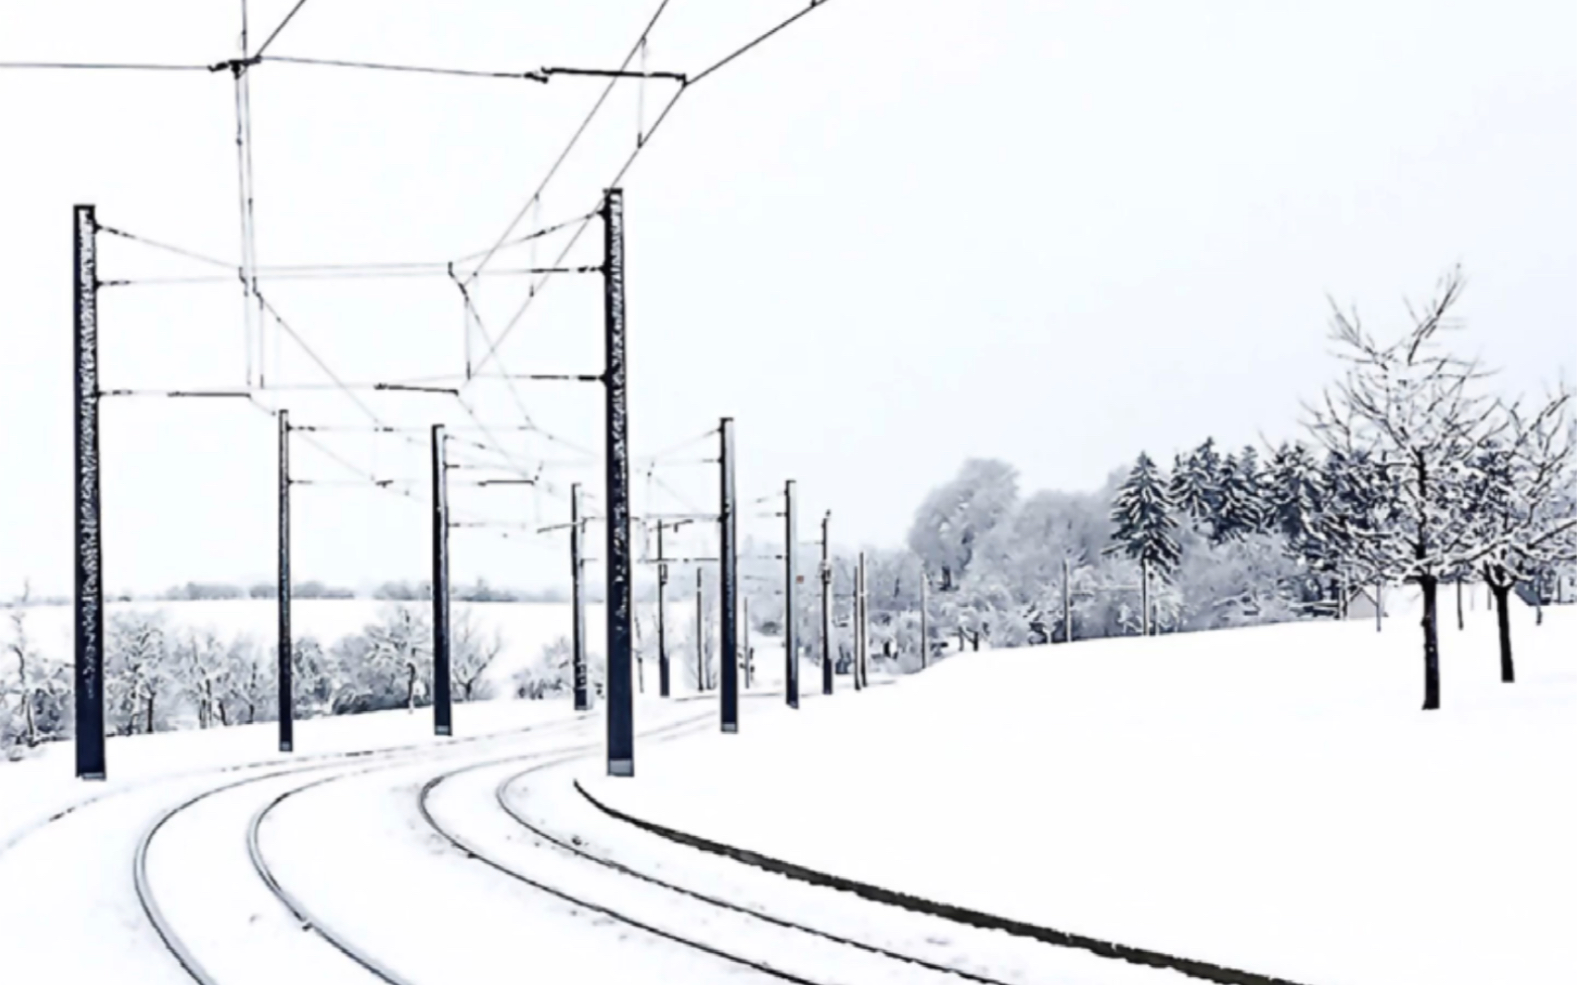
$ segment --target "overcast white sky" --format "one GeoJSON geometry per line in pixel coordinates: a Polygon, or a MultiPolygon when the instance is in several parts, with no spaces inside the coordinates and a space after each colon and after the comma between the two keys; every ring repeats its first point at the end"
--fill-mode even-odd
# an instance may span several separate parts
{"type": "MultiPolygon", "coordinates": [[[[649,454],[737,417],[742,495],[752,499],[798,478],[805,537],[828,508],[840,542],[897,543],[921,497],[968,456],[1000,456],[1020,467],[1026,487],[1091,488],[1142,449],[1162,457],[1211,435],[1230,444],[1295,434],[1300,404],[1332,376],[1325,336],[1327,292],[1384,329],[1454,261],[1467,267],[1469,340],[1520,391],[1577,367],[1577,6],[1565,0],[1338,0],[1334,2],[833,0],[685,97],[627,178],[632,439],[649,454]]],[[[231,259],[239,257],[233,90],[227,75],[0,72],[0,596],[30,577],[41,591],[69,593],[72,569],[70,206],[96,202],[103,223],[231,259]]],[[[521,207],[602,83],[560,78],[551,84],[391,75],[270,64],[252,78],[259,255],[264,264],[445,260],[488,246],[521,207]]],[[[228,402],[106,401],[103,414],[105,561],[111,589],[272,577],[274,433],[266,415],[228,402]]],[[[623,56],[657,1],[309,0],[270,53],[519,71],[549,65],[612,66],[623,56]]],[[[263,286],[283,315],[348,381],[460,372],[464,349],[459,292],[441,279],[263,286]]],[[[425,576],[429,566],[424,451],[350,435],[332,446],[370,472],[417,481],[413,502],[368,489],[297,490],[296,576],[346,584],[425,576]]],[[[213,62],[236,54],[240,4],[198,0],[65,0],[0,7],[0,58],[213,62]]],[[[105,387],[240,386],[246,366],[237,286],[106,288],[100,316],[105,387]]],[[[602,315],[596,280],[555,279],[499,352],[511,372],[597,370],[602,315]]],[[[672,0],[649,48],[649,68],[692,72],[802,5],[802,0],[672,0]]],[[[586,212],[671,88],[625,85],[542,201],[544,224],[586,212]]],[[[563,582],[564,540],[455,533],[453,577],[521,586],[563,582]]],[[[600,448],[599,390],[538,383],[520,391],[537,424],[577,445],[600,448]]],[[[562,520],[564,500],[507,488],[456,490],[458,509],[525,522],[562,520]]],[[[701,467],[658,472],[675,493],[636,476],[637,510],[711,506],[715,481],[701,467]]],[[[451,398],[373,394],[366,400],[393,424],[469,423],[451,398]]],[[[209,273],[112,240],[103,247],[103,278],[209,273]]],[[[298,423],[363,423],[354,405],[330,393],[284,396],[298,423]]],[[[520,277],[482,283],[481,312],[494,335],[520,305],[520,277]]],[[[507,389],[482,381],[467,392],[488,422],[519,422],[507,389]]],[[[287,384],[325,379],[288,341],[269,370],[287,384]]],[[[271,30],[295,0],[252,0],[254,32],[271,30]]],[[[298,475],[342,479],[350,473],[298,446],[298,475]]],[[[575,458],[568,448],[510,433],[518,456],[575,458]]],[[[560,487],[601,473],[564,466],[549,473],[560,487]]],[[[597,261],[595,226],[570,261],[597,261]]]]}

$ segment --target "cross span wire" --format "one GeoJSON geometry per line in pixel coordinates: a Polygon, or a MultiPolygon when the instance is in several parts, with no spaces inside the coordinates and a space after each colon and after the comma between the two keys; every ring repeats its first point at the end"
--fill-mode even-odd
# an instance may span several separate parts
{"type": "MultiPolygon", "coordinates": [[[[815,10],[828,4],[831,0],[811,0],[809,5],[694,75],[676,89],[653,123],[613,177],[605,184],[610,188],[619,184],[668,117],[682,96],[692,88],[815,10]]],[[[488,341],[488,350],[474,368],[479,371],[490,361],[496,360],[498,348],[510,335],[530,309],[552,275],[542,275],[532,286],[527,298],[508,322],[496,340],[489,339],[484,331],[484,341],[488,341]]],[[[503,239],[518,225],[558,168],[619,79],[611,80],[601,99],[566,148],[532,197],[512,222],[503,239]]],[[[559,267],[590,226],[591,216],[579,223],[569,242],[549,266],[559,267]]],[[[627,68],[657,20],[655,16],[653,22],[626,58],[621,68],[627,68]]],[[[492,257],[489,253],[476,269],[481,270],[492,257]]],[[[664,0],[656,16],[660,16],[668,1],[664,0]]]]}

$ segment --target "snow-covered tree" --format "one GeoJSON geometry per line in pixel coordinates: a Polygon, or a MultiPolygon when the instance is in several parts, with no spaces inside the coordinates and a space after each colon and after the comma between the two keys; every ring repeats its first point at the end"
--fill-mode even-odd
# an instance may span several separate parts
{"type": "Polygon", "coordinates": [[[166,621],[162,613],[123,612],[111,616],[106,635],[104,671],[106,725],[116,734],[125,735],[156,731],[168,724],[173,710],[173,669],[170,661],[166,621]]]}
{"type": "MultiPolygon", "coordinates": [[[[73,691],[68,666],[46,661],[34,646],[27,625],[31,592],[25,584],[23,592],[9,612],[10,635],[2,651],[15,669],[14,704],[18,737],[29,747],[63,737],[71,732],[73,711],[73,691]]],[[[6,702],[5,688],[0,688],[0,705],[6,702]]]]}
{"type": "Polygon", "coordinates": [[[929,569],[938,572],[941,591],[952,591],[966,576],[979,541],[1012,512],[1017,499],[1017,472],[1005,462],[970,458],[953,480],[934,490],[922,503],[908,537],[908,547],[924,561],[929,569]]]}
{"type": "Polygon", "coordinates": [[[478,624],[471,609],[461,609],[456,612],[451,625],[451,675],[454,685],[454,699],[460,702],[485,700],[492,695],[491,683],[485,676],[503,648],[502,636],[496,628],[491,634],[485,633],[478,624]]]}
{"type": "Polygon", "coordinates": [[[1493,442],[1478,453],[1468,479],[1468,492],[1482,526],[1480,534],[1488,548],[1481,561],[1484,578],[1496,599],[1502,681],[1510,684],[1515,680],[1508,598],[1519,582],[1532,582],[1555,565],[1577,558],[1577,513],[1571,501],[1573,434],[1565,418],[1569,394],[1563,391],[1529,418],[1516,407],[1508,409],[1510,427],[1506,440],[1493,442]]]}
{"type": "Polygon", "coordinates": [[[1251,446],[1246,446],[1238,454],[1224,456],[1218,476],[1219,506],[1215,518],[1212,541],[1218,544],[1233,541],[1262,532],[1268,525],[1269,519],[1263,479],[1257,454],[1251,446]]]}
{"type": "Polygon", "coordinates": [[[1163,580],[1169,579],[1180,561],[1180,551],[1173,532],[1177,527],[1166,478],[1148,455],[1141,453],[1135,466],[1118,493],[1111,509],[1110,520],[1115,526],[1106,554],[1118,554],[1148,563],[1152,574],[1163,580]]]}
{"type": "Polygon", "coordinates": [[[1170,498],[1176,509],[1196,526],[1213,524],[1221,509],[1221,480],[1222,463],[1213,438],[1207,438],[1200,446],[1185,456],[1177,457],[1168,488],[1170,498]]]}
{"type": "Polygon", "coordinates": [[[432,650],[431,629],[425,610],[411,606],[393,605],[383,610],[378,622],[368,625],[361,634],[346,637],[337,642],[327,656],[334,689],[330,707],[333,714],[357,713],[405,707],[410,710],[429,700],[432,650]]]}
{"type": "Polygon", "coordinates": [[[1417,582],[1422,592],[1426,711],[1440,706],[1437,588],[1441,580],[1466,564],[1478,563],[1493,547],[1483,538],[1466,482],[1474,457],[1509,426],[1497,402],[1481,388],[1484,375],[1477,362],[1446,351],[1439,338],[1465,284],[1457,269],[1442,279],[1436,294],[1422,309],[1409,308],[1414,325],[1397,340],[1383,344],[1361,326],[1357,315],[1334,311],[1332,334],[1348,364],[1343,377],[1313,412],[1312,431],[1321,442],[1350,461],[1366,454],[1374,464],[1384,490],[1385,512],[1369,528],[1354,530],[1356,551],[1383,577],[1417,582]]]}

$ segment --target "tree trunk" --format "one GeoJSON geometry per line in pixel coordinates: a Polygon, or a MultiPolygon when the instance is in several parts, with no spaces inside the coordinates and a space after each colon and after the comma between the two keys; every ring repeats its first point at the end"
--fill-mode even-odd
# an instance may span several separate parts
{"type": "Polygon", "coordinates": [[[415,711],[415,687],[417,670],[414,664],[408,664],[407,707],[408,711],[415,711]]]}
{"type": "Polygon", "coordinates": [[[1515,679],[1511,635],[1509,601],[1511,584],[1496,582],[1491,585],[1496,603],[1499,644],[1501,679],[1503,683],[1514,683],[1515,679]]]}
{"type": "Polygon", "coordinates": [[[1463,604],[1463,586],[1464,578],[1460,575],[1456,582],[1456,606],[1459,631],[1464,630],[1465,626],[1463,604]]]}
{"type": "Polygon", "coordinates": [[[22,651],[25,647],[25,642],[19,640],[17,652],[21,689],[21,697],[23,708],[28,747],[35,747],[38,741],[37,736],[33,694],[28,685],[25,656],[22,651]]]}
{"type": "Polygon", "coordinates": [[[1440,706],[1440,679],[1437,610],[1437,578],[1425,575],[1419,579],[1424,605],[1422,624],[1424,632],[1425,688],[1424,710],[1437,710],[1440,706]]]}
{"type": "Polygon", "coordinates": [[[219,718],[222,726],[228,727],[228,717],[224,702],[221,699],[216,705],[219,718]]]}
{"type": "Polygon", "coordinates": [[[154,733],[155,711],[155,694],[150,692],[147,699],[146,718],[146,732],[150,735],[154,733]]]}

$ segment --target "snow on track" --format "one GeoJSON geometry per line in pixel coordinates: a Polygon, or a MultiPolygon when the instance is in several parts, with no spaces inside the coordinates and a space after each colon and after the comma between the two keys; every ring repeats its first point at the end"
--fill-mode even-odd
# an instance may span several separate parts
{"type": "Polygon", "coordinates": [[[748,927],[751,939],[777,937],[784,954],[812,956],[817,950],[801,943],[806,937],[827,944],[819,968],[836,969],[831,980],[850,981],[1057,983],[1064,985],[1153,985],[1188,981],[1175,972],[1140,967],[872,903],[853,895],[799,882],[676,845],[631,828],[590,807],[571,785],[572,771],[542,764],[504,774],[493,796],[517,825],[548,849],[632,883],[648,885],[673,900],[734,915],[748,927]],[[849,956],[877,959],[874,970],[844,976],[844,969],[865,968],[866,962],[849,956]]]}
{"type": "MultiPolygon", "coordinates": [[[[467,861],[424,826],[416,802],[425,783],[444,770],[429,762],[346,778],[280,801],[261,826],[260,846],[278,882],[310,907],[314,926],[331,925],[339,936],[412,982],[517,983],[524,968],[544,980],[710,983],[738,980],[740,970],[640,933],[572,904],[502,878],[494,870],[467,861]]],[[[602,748],[595,740],[572,750],[540,748],[531,754],[582,759],[602,748]]],[[[712,725],[712,714],[692,720],[699,729],[712,725]]],[[[496,815],[497,805],[485,800],[477,805],[496,815]]],[[[516,755],[507,765],[518,771],[522,755],[516,755]]]]}

